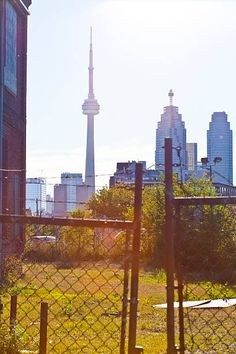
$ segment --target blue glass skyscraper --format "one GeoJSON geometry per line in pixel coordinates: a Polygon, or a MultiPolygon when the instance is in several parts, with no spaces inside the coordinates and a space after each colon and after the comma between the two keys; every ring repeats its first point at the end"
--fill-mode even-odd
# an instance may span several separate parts
{"type": "Polygon", "coordinates": [[[223,160],[212,167],[212,176],[213,182],[228,184],[233,184],[233,178],[232,139],[232,131],[230,128],[230,124],[227,119],[227,114],[224,112],[214,112],[212,115],[212,119],[209,125],[209,129],[207,132],[207,156],[209,164],[213,165],[215,157],[219,157],[223,160]]]}
{"type": "Polygon", "coordinates": [[[178,111],[178,107],[174,106],[172,100],[174,95],[171,89],[168,95],[170,101],[169,106],[164,107],[164,112],[161,116],[161,120],[158,124],[156,131],[156,140],[155,163],[156,169],[164,170],[164,141],[166,137],[172,138],[173,150],[173,163],[176,167],[173,169],[180,174],[178,176],[182,178],[183,172],[186,168],[187,163],[186,144],[186,131],[185,124],[182,120],[182,115],[178,111]],[[182,166],[176,166],[181,165],[182,166]]]}

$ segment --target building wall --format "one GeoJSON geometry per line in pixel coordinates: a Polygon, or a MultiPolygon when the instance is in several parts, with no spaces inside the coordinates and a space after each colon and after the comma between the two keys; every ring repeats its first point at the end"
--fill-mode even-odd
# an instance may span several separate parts
{"type": "Polygon", "coordinates": [[[54,186],[54,216],[65,216],[67,213],[66,206],[66,185],[58,184],[54,186]]]}
{"type": "Polygon", "coordinates": [[[212,173],[213,181],[218,183],[229,184],[233,184],[233,166],[232,137],[232,131],[229,124],[227,114],[224,112],[214,112],[212,115],[212,119],[209,125],[209,129],[207,132],[207,155],[209,163],[212,165],[212,173]],[[221,157],[222,161],[214,165],[213,164],[215,157],[221,157]]]}
{"type": "MultiPolygon", "coordinates": [[[[3,40],[0,41],[0,78],[1,82],[0,89],[0,213],[25,214],[25,193],[26,149],[26,81],[27,49],[27,18],[28,14],[27,9],[31,2],[26,0],[22,2],[19,0],[12,1],[8,0],[0,1],[0,36],[3,40]]],[[[21,231],[18,226],[10,230],[3,227],[3,236],[8,240],[12,250],[19,248],[19,243],[23,244],[24,238],[23,228],[21,231]],[[12,242],[15,238],[20,242],[12,242]]]]}
{"type": "Polygon", "coordinates": [[[55,185],[54,188],[54,215],[60,217],[67,216],[69,212],[74,210],[77,208],[83,209],[88,196],[88,186],[83,183],[82,177],[82,173],[61,173],[61,184],[55,185]]]}
{"type": "Polygon", "coordinates": [[[53,197],[50,196],[52,195],[47,194],[46,197],[46,215],[51,216],[54,214],[54,202],[53,197]]]}
{"type": "Polygon", "coordinates": [[[187,160],[187,170],[197,171],[197,143],[188,143],[186,144],[187,160]]]}

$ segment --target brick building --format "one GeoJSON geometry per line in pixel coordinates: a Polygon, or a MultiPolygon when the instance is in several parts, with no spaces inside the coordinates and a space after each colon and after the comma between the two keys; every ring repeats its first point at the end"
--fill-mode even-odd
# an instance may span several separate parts
{"type": "MultiPolygon", "coordinates": [[[[27,29],[28,9],[32,0],[1,0],[0,3],[0,213],[15,214],[24,214],[25,210],[25,186],[26,164],[26,89],[27,55],[27,29]]],[[[3,225],[2,230],[3,240],[7,241],[7,245],[10,245],[11,252],[15,252],[16,248],[19,249],[19,245],[23,244],[24,234],[20,226],[16,225],[11,227],[3,225]]]]}

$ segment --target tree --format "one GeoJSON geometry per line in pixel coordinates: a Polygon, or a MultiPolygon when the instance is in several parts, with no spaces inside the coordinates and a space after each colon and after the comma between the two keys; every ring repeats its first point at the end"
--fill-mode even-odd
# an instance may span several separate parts
{"type": "Polygon", "coordinates": [[[127,218],[127,213],[129,208],[133,205],[134,201],[134,192],[132,188],[122,184],[119,185],[119,186],[109,189],[105,187],[95,193],[87,203],[87,209],[91,210],[94,217],[98,218],[123,219],[127,218]]]}

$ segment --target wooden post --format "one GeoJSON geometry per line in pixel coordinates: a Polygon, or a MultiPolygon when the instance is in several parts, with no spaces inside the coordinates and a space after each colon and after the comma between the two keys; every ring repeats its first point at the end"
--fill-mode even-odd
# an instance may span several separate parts
{"type": "Polygon", "coordinates": [[[47,350],[47,334],[48,316],[48,303],[44,302],[41,303],[40,323],[40,343],[39,354],[46,354],[47,350]]]}
{"type": "Polygon", "coordinates": [[[11,331],[15,328],[16,324],[17,305],[17,295],[11,295],[10,310],[10,329],[11,331]]]}

